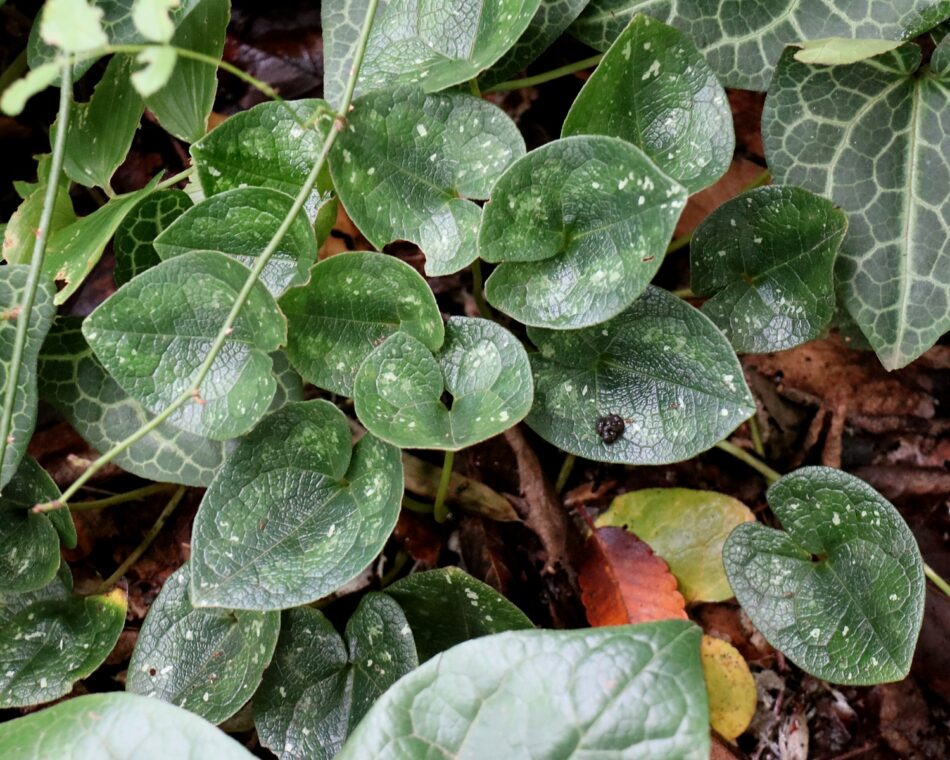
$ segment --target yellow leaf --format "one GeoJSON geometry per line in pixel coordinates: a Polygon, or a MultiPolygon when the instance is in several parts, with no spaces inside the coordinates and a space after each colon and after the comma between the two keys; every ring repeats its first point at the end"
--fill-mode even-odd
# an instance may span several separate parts
{"type": "Polygon", "coordinates": [[[709,704],[710,723],[713,729],[726,739],[735,739],[748,728],[756,709],[757,699],[755,683],[746,661],[732,645],[722,640],[704,634],[701,646],[701,657],[709,704]]]}

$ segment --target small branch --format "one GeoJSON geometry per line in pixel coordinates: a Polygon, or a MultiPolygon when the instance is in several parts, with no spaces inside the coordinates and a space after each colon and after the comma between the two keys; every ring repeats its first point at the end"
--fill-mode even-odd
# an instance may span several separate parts
{"type": "Polygon", "coordinates": [[[447,519],[449,515],[449,511],[446,505],[446,497],[451,479],[454,462],[455,451],[447,450],[445,456],[435,499],[433,510],[434,519],[439,523],[444,523],[447,519]]]}
{"type": "Polygon", "coordinates": [[[932,569],[928,564],[924,563],[924,570],[926,577],[946,595],[950,598],[950,584],[932,569]]]}
{"type": "MultiPolygon", "coordinates": [[[[155,483],[128,492],[105,498],[69,504],[70,511],[74,512],[96,510],[134,501],[140,501],[154,494],[163,493],[176,488],[175,484],[161,483],[155,483]]],[[[33,511],[48,511],[35,509],[33,511]]]]}
{"type": "Polygon", "coordinates": [[[778,480],[783,476],[779,473],[751,454],[743,449],[725,440],[717,443],[715,447],[727,453],[751,467],[761,474],[770,485],[778,480]]]}
{"type": "Polygon", "coordinates": [[[511,91],[544,83],[555,79],[560,78],[597,65],[603,57],[602,53],[540,74],[524,78],[501,83],[493,86],[484,91],[486,93],[511,91]]]}

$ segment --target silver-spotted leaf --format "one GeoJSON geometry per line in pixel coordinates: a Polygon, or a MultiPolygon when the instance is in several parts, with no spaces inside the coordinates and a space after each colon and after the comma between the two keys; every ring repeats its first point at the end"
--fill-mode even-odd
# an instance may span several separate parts
{"type": "Polygon", "coordinates": [[[658,269],[686,199],[685,189],[660,171],[640,149],[621,139],[603,136],[579,136],[557,140],[535,150],[513,164],[499,180],[485,209],[478,240],[479,256],[489,262],[501,262],[486,282],[486,297],[492,305],[525,324],[560,329],[579,328],[603,322],[624,310],[641,294],[658,269]]]}
{"type": "Polygon", "coordinates": [[[470,264],[477,256],[476,239],[482,211],[471,199],[487,199],[498,177],[516,159],[524,154],[524,141],[514,122],[499,108],[483,100],[458,92],[428,95],[415,88],[404,88],[370,94],[358,100],[329,158],[334,184],[347,213],[367,239],[378,249],[395,240],[408,240],[417,244],[426,255],[426,273],[432,276],[450,274],[470,264]]]}
{"type": "Polygon", "coordinates": [[[119,287],[147,269],[159,263],[160,259],[155,249],[154,242],[158,235],[185,211],[192,206],[192,201],[183,190],[169,189],[155,192],[138,203],[123,220],[116,230],[113,245],[115,260],[114,280],[119,287]]]}
{"type": "Polygon", "coordinates": [[[651,286],[632,306],[608,322],[578,331],[529,329],[529,337],[541,351],[531,356],[535,385],[535,403],[526,423],[545,439],[565,451],[597,461],[637,464],[662,464],[689,459],[718,442],[754,413],[755,406],[736,356],[727,340],[702,313],[665,291],[651,286]]]}
{"type": "Polygon", "coordinates": [[[400,332],[391,336],[368,356],[357,373],[353,392],[357,416],[371,433],[399,447],[457,450],[494,436],[515,425],[528,414],[532,401],[532,381],[528,358],[521,343],[509,332],[495,322],[478,318],[452,317],[445,324],[445,342],[435,354],[425,344],[408,334],[400,332]],[[445,390],[453,397],[450,409],[441,399],[445,390]]]}

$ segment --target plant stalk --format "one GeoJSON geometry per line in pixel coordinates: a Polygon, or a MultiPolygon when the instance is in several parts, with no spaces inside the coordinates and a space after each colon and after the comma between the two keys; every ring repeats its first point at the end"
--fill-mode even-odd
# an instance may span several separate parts
{"type": "Polygon", "coordinates": [[[486,93],[511,91],[544,83],[597,65],[603,57],[603,54],[598,54],[588,58],[539,74],[523,78],[500,83],[483,91],[486,93]]]}
{"type": "Polygon", "coordinates": [[[576,456],[572,454],[567,454],[563,462],[555,483],[555,489],[557,493],[562,493],[572,472],[576,462],[576,456]]]}
{"type": "Polygon", "coordinates": [[[924,563],[924,570],[926,577],[946,595],[950,598],[950,584],[938,574],[926,563],[924,563]]]}
{"type": "Polygon", "coordinates": [[[473,297],[480,315],[486,319],[494,319],[494,315],[484,296],[484,282],[481,267],[481,260],[476,258],[471,265],[473,297]]]}
{"type": "Polygon", "coordinates": [[[196,172],[196,167],[192,166],[160,182],[156,186],[156,190],[166,189],[192,176],[196,172]]]}
{"type": "MultiPolygon", "coordinates": [[[[70,511],[75,512],[97,510],[134,501],[140,501],[154,494],[163,493],[176,488],[174,484],[164,483],[153,483],[153,484],[112,496],[99,499],[68,504],[70,511]]],[[[50,511],[47,509],[40,509],[35,507],[33,511],[38,512],[50,511]]]]}
{"type": "Polygon", "coordinates": [[[770,485],[781,478],[781,474],[754,456],[743,449],[725,440],[715,444],[715,447],[727,453],[751,467],[761,474],[770,485]]]}
{"type": "Polygon", "coordinates": [[[454,462],[455,451],[446,450],[444,460],[434,504],[433,513],[434,518],[437,523],[444,523],[447,519],[449,515],[449,511],[446,505],[446,498],[450,483],[454,462]]]}

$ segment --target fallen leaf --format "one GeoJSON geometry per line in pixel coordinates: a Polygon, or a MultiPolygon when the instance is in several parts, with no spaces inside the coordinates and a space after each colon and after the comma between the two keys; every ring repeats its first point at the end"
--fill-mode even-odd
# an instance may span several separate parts
{"type": "Polygon", "coordinates": [[[756,711],[757,694],[755,681],[744,658],[732,645],[720,639],[704,635],[701,644],[701,656],[709,704],[710,726],[723,737],[732,740],[746,731],[756,711]]]}

